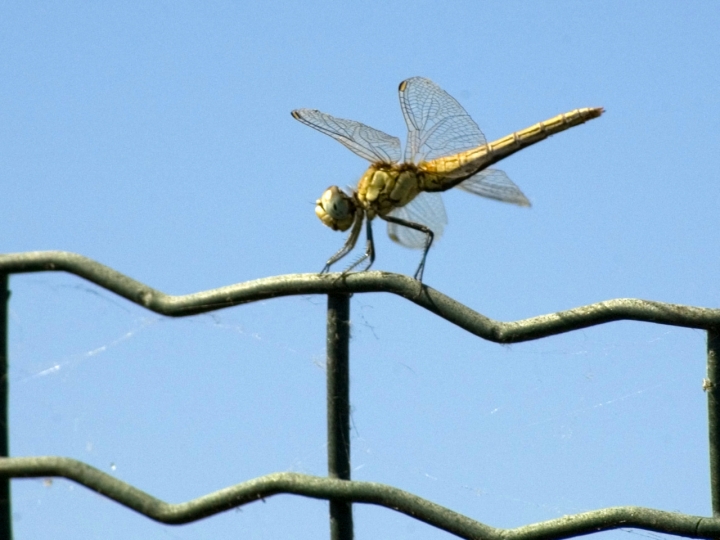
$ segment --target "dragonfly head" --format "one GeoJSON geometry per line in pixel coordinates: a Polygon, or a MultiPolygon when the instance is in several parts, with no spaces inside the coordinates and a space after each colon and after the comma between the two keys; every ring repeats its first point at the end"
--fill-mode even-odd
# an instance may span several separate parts
{"type": "Polygon", "coordinates": [[[336,186],[330,186],[316,202],[315,212],[319,219],[327,226],[335,230],[345,231],[349,229],[355,220],[356,208],[356,204],[352,196],[348,195],[336,186]]]}

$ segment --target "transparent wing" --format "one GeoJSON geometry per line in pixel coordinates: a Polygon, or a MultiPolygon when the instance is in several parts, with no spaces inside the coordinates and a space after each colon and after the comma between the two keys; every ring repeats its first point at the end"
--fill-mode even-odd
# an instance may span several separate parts
{"type": "Polygon", "coordinates": [[[461,189],[468,192],[488,198],[521,206],[531,206],[530,202],[522,192],[510,179],[504,171],[493,169],[486,169],[458,184],[457,188],[461,189]]]}
{"type": "MultiPolygon", "coordinates": [[[[447,222],[447,218],[443,202],[439,193],[429,192],[423,192],[405,206],[393,210],[389,215],[394,217],[428,226],[435,235],[434,240],[437,241],[442,235],[447,222]]],[[[426,237],[424,233],[394,223],[388,222],[387,232],[389,237],[394,241],[406,247],[417,249],[425,248],[426,237]]]]}
{"type": "Polygon", "coordinates": [[[486,140],[478,126],[456,100],[430,80],[420,77],[414,77],[401,82],[399,89],[400,104],[408,129],[408,139],[405,151],[405,161],[415,163],[426,161],[458,153],[485,144],[486,140]]]}
{"type": "Polygon", "coordinates": [[[307,109],[296,109],[291,114],[295,119],[335,139],[355,153],[371,162],[398,163],[401,158],[401,148],[399,139],[363,124],[355,121],[337,118],[317,110],[307,109]]]}

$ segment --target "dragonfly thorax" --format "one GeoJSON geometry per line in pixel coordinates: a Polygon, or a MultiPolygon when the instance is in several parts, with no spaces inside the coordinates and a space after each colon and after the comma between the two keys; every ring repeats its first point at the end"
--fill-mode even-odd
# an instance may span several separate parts
{"type": "Polygon", "coordinates": [[[369,220],[377,215],[384,216],[390,213],[393,209],[404,206],[414,199],[421,192],[421,182],[420,173],[416,167],[410,164],[395,165],[391,164],[373,164],[368,169],[358,183],[357,192],[358,203],[366,210],[369,220]]]}
{"type": "Polygon", "coordinates": [[[338,186],[330,186],[316,202],[315,212],[319,219],[327,226],[335,230],[345,231],[350,228],[354,221],[357,208],[354,198],[344,192],[338,186]]]}

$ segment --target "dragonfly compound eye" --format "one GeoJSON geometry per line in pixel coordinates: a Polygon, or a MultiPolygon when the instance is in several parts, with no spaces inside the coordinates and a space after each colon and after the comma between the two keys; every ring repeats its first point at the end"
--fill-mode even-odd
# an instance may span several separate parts
{"type": "Polygon", "coordinates": [[[327,226],[335,230],[345,231],[350,228],[355,218],[355,205],[353,199],[336,186],[332,186],[326,190],[316,204],[315,212],[319,219],[327,226]]]}

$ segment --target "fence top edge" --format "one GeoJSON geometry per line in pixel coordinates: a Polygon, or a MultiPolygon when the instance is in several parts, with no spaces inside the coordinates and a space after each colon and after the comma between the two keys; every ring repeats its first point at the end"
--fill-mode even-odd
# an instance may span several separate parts
{"type": "Polygon", "coordinates": [[[292,274],[264,278],[185,295],[169,295],[148,286],[96,261],[75,253],[59,251],[38,251],[20,253],[0,254],[0,274],[14,274],[49,271],[62,271],[74,274],[150,310],[163,315],[177,317],[199,314],[276,297],[314,294],[386,292],[400,296],[418,305],[477,336],[498,343],[512,343],[532,340],[620,320],[631,320],[708,330],[720,328],[720,309],[715,309],[628,298],[615,299],[512,322],[503,322],[490,319],[440,292],[407,276],[379,271],[373,271],[348,274],[292,274]]]}

